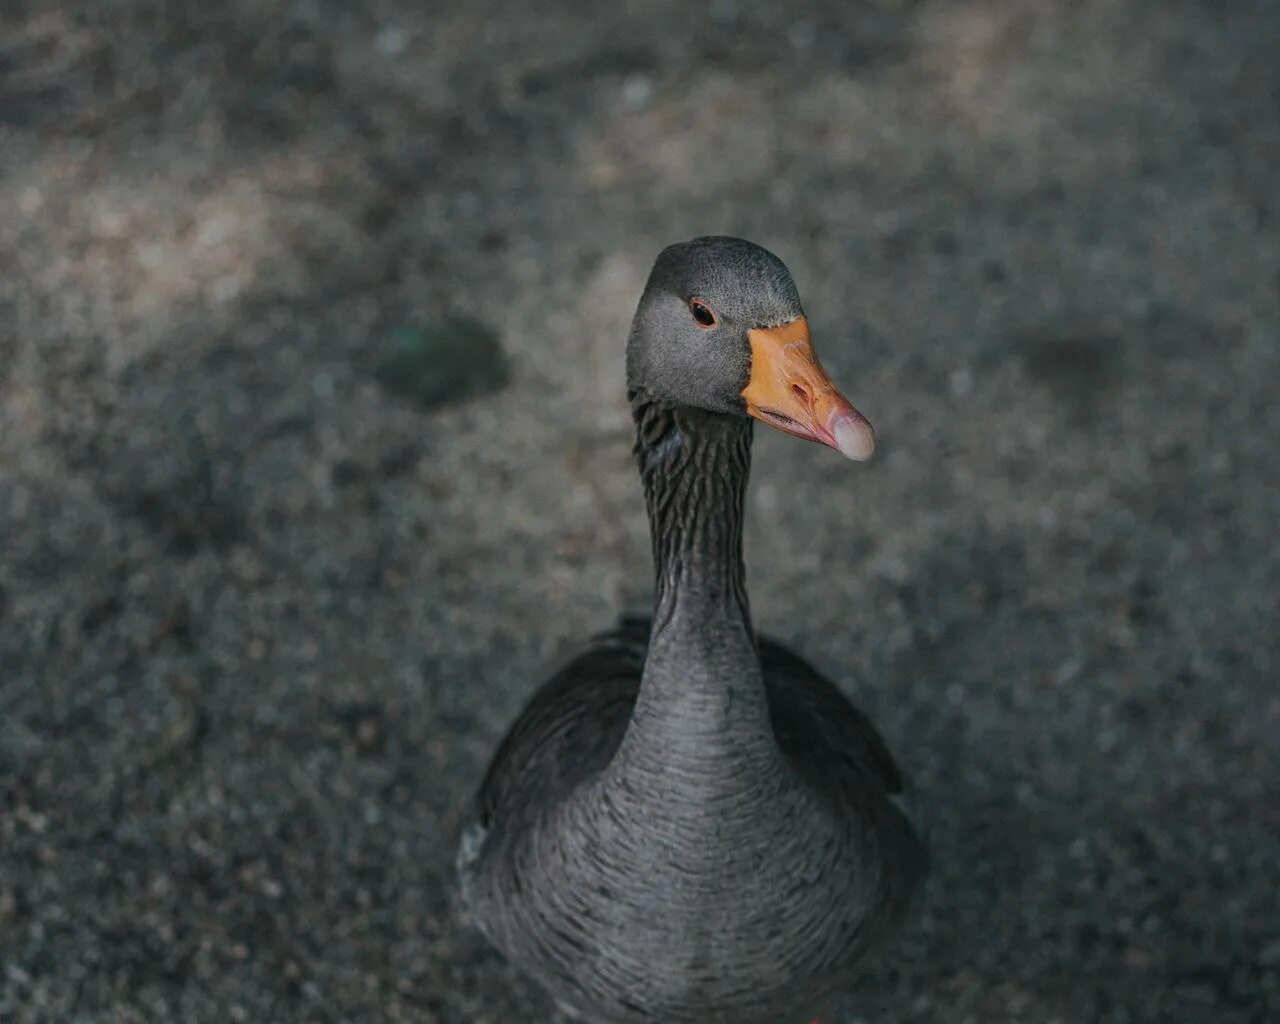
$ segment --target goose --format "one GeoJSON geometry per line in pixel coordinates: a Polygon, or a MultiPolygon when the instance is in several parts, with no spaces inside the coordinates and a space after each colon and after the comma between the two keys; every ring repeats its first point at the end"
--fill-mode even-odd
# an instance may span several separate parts
{"type": "Polygon", "coordinates": [[[754,421],[830,446],[856,462],[870,458],[876,442],[871,425],[836,389],[816,358],[796,285],[780,258],[741,238],[706,237],[666,247],[656,259],[634,317],[626,352],[627,391],[636,427],[635,450],[650,526],[656,583],[651,617],[624,616],[615,628],[595,638],[538,689],[496,750],[461,833],[458,865],[464,910],[490,943],[547,990],[567,1016],[600,1024],[792,1024],[813,1021],[903,921],[927,870],[926,847],[900,805],[904,777],[872,723],[802,657],[753,631],[745,585],[742,527],[754,421]]]}

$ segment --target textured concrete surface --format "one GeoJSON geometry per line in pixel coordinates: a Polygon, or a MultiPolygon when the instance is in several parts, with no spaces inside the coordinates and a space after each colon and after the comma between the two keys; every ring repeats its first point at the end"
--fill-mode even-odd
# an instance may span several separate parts
{"type": "Polygon", "coordinates": [[[872,712],[915,780],[937,867],[922,913],[833,1017],[833,1022],[1257,1022],[1280,1019],[1280,558],[1280,231],[1280,6],[1100,0],[764,3],[504,3],[0,0],[0,1020],[7,1022],[545,1022],[552,1009],[451,917],[451,858],[459,812],[501,730],[558,651],[645,599],[650,567],[620,377],[625,328],[650,260],[663,243],[711,231],[739,234],[774,248],[795,271],[825,363],[880,431],[881,451],[868,467],[759,431],[748,537],[753,601],[761,625],[805,651],[872,712]],[[488,380],[473,358],[429,359],[449,330],[500,368],[488,380]]]}

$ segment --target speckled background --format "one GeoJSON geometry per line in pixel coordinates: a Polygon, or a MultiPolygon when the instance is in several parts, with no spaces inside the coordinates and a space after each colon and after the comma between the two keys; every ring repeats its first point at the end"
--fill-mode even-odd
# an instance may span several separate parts
{"type": "Polygon", "coordinates": [[[651,258],[664,243],[714,231],[744,235],[780,253],[796,274],[825,364],[877,426],[882,448],[869,466],[760,430],[747,536],[753,603],[761,626],[798,646],[872,712],[916,782],[937,865],[922,911],[831,1021],[1240,1024],[1280,1019],[1280,558],[1280,230],[1280,4],[1133,0],[908,2],[542,4],[227,0],[0,1],[0,1022],[548,1022],[550,1006],[453,919],[451,864],[459,813],[502,729],[564,647],[646,600],[650,566],[621,379],[625,328],[651,258]]]}

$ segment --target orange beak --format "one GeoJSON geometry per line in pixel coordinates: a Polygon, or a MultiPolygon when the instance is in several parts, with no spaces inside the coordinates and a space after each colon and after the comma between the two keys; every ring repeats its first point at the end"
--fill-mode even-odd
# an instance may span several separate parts
{"type": "Polygon", "coordinates": [[[870,423],[837,390],[820,364],[812,347],[807,319],[801,317],[780,327],[751,329],[747,332],[752,352],[750,380],[741,393],[749,415],[793,435],[830,446],[854,461],[864,461],[873,454],[876,437],[870,423]]]}

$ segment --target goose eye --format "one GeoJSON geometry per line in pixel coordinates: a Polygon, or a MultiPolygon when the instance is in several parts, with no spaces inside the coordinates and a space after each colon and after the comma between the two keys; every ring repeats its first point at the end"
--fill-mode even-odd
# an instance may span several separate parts
{"type": "Polygon", "coordinates": [[[690,307],[692,315],[696,323],[701,327],[708,328],[714,326],[717,321],[715,314],[705,303],[697,299],[690,300],[690,307]]]}

